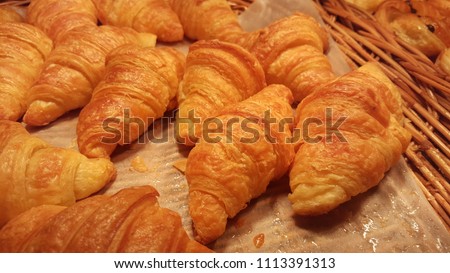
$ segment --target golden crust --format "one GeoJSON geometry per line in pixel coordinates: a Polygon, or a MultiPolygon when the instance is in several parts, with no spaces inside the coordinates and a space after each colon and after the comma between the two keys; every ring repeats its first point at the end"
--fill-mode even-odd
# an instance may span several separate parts
{"type": "Polygon", "coordinates": [[[410,135],[402,126],[404,116],[397,114],[402,104],[400,96],[394,86],[375,64],[371,63],[363,66],[359,69],[323,86],[304,99],[297,109],[297,126],[301,136],[298,149],[293,166],[290,173],[290,184],[292,193],[289,198],[296,213],[302,215],[311,215],[324,214],[358,194],[366,191],[380,182],[384,175],[399,159],[401,155],[406,149],[410,140],[410,135]],[[338,124],[338,128],[326,128],[325,124],[338,124]],[[313,125],[309,124],[311,120],[317,121],[313,125]]]}
{"type": "Polygon", "coordinates": [[[43,204],[62,205],[69,205],[98,191],[115,176],[115,169],[112,163],[105,159],[89,159],[74,150],[53,147],[36,137],[31,136],[20,123],[8,121],[0,121],[0,155],[2,159],[0,166],[0,193],[0,225],[22,212],[32,207],[43,204]]]}
{"type": "Polygon", "coordinates": [[[188,157],[185,175],[189,185],[189,210],[196,233],[196,239],[203,243],[208,243],[218,238],[224,232],[228,218],[232,218],[245,207],[250,200],[259,196],[265,191],[270,181],[281,177],[287,170],[294,156],[293,144],[289,143],[291,136],[289,117],[292,123],[292,109],[290,105],[293,99],[290,90],[281,85],[271,85],[246,100],[223,109],[215,119],[223,124],[222,129],[203,136],[190,153],[188,157]],[[265,124],[265,119],[268,112],[276,122],[265,124]],[[267,138],[268,134],[274,139],[267,138]]]}
{"type": "Polygon", "coordinates": [[[182,26],[176,14],[171,8],[167,0],[95,0],[93,1],[97,8],[100,21],[105,24],[123,27],[129,27],[134,29],[139,32],[146,32],[155,34],[158,38],[158,40],[165,42],[172,42],[181,41],[184,35],[182,26]]]}
{"type": "Polygon", "coordinates": [[[328,36],[326,30],[311,16],[301,13],[296,13],[291,16],[280,19],[272,23],[265,28],[257,31],[241,35],[236,38],[235,42],[243,46],[253,53],[263,66],[268,84],[283,84],[290,88],[293,93],[295,101],[299,102],[305,97],[312,92],[314,88],[330,81],[335,77],[330,64],[327,58],[324,54],[328,47],[328,36]]]}
{"type": "Polygon", "coordinates": [[[29,91],[28,108],[24,116],[24,122],[33,126],[44,126],[55,120],[68,111],[83,107],[89,102],[94,88],[101,79],[105,69],[105,59],[107,54],[116,47],[130,43],[141,44],[153,46],[155,42],[154,36],[139,33],[129,28],[120,28],[109,26],[94,26],[74,29],[59,38],[58,42],[46,61],[39,77],[29,91]]]}
{"type": "Polygon", "coordinates": [[[378,8],[375,14],[377,21],[385,27],[392,30],[400,39],[419,50],[429,57],[435,57],[446,48],[450,46],[450,35],[448,32],[450,25],[450,20],[446,14],[446,10],[441,8],[431,1],[409,1],[410,5],[405,1],[396,1],[390,0],[382,3],[378,8]]]}
{"type": "Polygon", "coordinates": [[[186,71],[180,84],[178,96],[179,108],[176,127],[177,127],[177,136],[182,144],[193,145],[201,133],[201,127],[204,120],[215,116],[222,108],[245,99],[258,92],[266,86],[264,72],[258,61],[253,55],[243,48],[234,44],[215,40],[209,41],[200,41],[191,45],[187,58],[186,71]],[[193,122],[193,115],[200,120],[197,122],[193,122]],[[187,121],[192,121],[194,124],[188,124],[187,121]],[[193,129],[192,133],[189,129],[193,129]]]}
{"type": "Polygon", "coordinates": [[[175,212],[160,207],[157,201],[158,193],[155,189],[149,186],[125,188],[112,196],[92,196],[69,207],[53,206],[40,206],[26,211],[12,220],[0,230],[0,252],[120,252],[212,252],[208,248],[190,239],[183,228],[180,216],[175,212]]]}
{"type": "Polygon", "coordinates": [[[23,17],[12,8],[7,6],[0,6],[0,23],[13,22],[22,22],[24,21],[23,17]]]}
{"type": "Polygon", "coordinates": [[[9,120],[16,121],[25,113],[27,106],[27,96],[28,90],[38,76],[40,70],[44,63],[45,59],[49,54],[52,48],[52,42],[44,33],[35,27],[25,23],[9,22],[0,24],[0,120],[4,119],[9,120]]]}
{"type": "Polygon", "coordinates": [[[238,21],[237,15],[231,10],[230,6],[226,0],[169,0],[170,3],[173,9],[177,14],[183,26],[184,32],[187,37],[194,40],[207,40],[218,39],[224,41],[232,41],[236,35],[243,33],[243,31],[238,21]]]}
{"type": "Polygon", "coordinates": [[[67,0],[63,1],[57,0],[32,0],[27,9],[27,21],[41,29],[54,41],[56,41],[60,35],[63,35],[67,32],[78,27],[93,26],[97,25],[97,16],[95,8],[91,0],[67,0]]]}
{"type": "Polygon", "coordinates": [[[178,84],[184,72],[185,58],[183,54],[171,48],[145,48],[134,45],[125,45],[112,51],[107,58],[106,72],[102,80],[95,89],[91,100],[83,109],[80,114],[77,127],[78,145],[81,152],[89,157],[109,157],[117,145],[129,144],[134,141],[147,130],[148,126],[155,120],[163,116],[168,107],[169,103],[176,95],[178,88],[178,84]],[[112,134],[110,130],[105,130],[104,126],[107,121],[111,121],[106,125],[120,134],[119,136],[112,134]],[[125,115],[129,118],[139,122],[127,123],[125,115]]]}

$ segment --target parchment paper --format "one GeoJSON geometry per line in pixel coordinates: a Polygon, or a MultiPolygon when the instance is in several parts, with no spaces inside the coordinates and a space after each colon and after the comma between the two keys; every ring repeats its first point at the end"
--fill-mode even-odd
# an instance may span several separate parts
{"type": "MultiPolygon", "coordinates": [[[[287,197],[289,190],[287,177],[272,183],[264,195],[250,203],[247,208],[230,221],[225,234],[209,246],[217,252],[450,252],[450,236],[439,218],[422,193],[405,163],[402,159],[386,176],[380,185],[356,197],[327,215],[316,217],[300,217],[294,215],[287,197]]],[[[118,170],[117,179],[99,193],[112,194],[125,187],[150,184],[160,192],[159,204],[178,212],[183,217],[183,225],[192,237],[192,224],[188,214],[188,206],[187,202],[188,186],[183,174],[173,167],[174,163],[187,157],[189,150],[183,146],[177,145],[173,137],[173,113],[167,113],[165,119],[158,121],[135,143],[118,149],[113,155],[112,159],[118,170]],[[148,170],[144,172],[135,171],[131,163],[135,158],[141,158],[148,170]]],[[[274,20],[291,14],[295,11],[302,11],[313,15],[320,21],[320,17],[310,1],[278,0],[279,1],[257,0],[240,18],[245,29],[252,30],[265,26],[274,20]]],[[[76,149],[76,129],[78,110],[66,115],[54,123],[44,128],[27,128],[34,134],[57,146],[76,149]]],[[[345,73],[349,69],[332,40],[328,56],[337,74],[345,73]]],[[[185,41],[174,46],[187,53],[189,42],[185,41]]]]}

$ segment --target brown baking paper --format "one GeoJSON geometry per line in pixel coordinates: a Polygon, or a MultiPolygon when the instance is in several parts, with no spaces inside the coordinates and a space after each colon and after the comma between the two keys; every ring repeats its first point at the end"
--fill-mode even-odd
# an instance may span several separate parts
{"type": "MultiPolygon", "coordinates": [[[[230,220],[224,235],[209,246],[217,252],[450,252],[450,237],[445,227],[422,193],[405,162],[401,160],[386,176],[380,185],[352,199],[327,215],[316,217],[300,217],[294,215],[287,197],[289,191],[288,178],[273,182],[264,195],[250,202],[247,208],[230,220]]],[[[167,113],[165,118],[156,122],[136,143],[120,148],[113,154],[112,159],[118,170],[117,179],[106,187],[101,193],[111,194],[129,186],[152,185],[160,192],[160,205],[176,211],[183,217],[183,225],[192,237],[192,224],[189,217],[187,200],[188,186],[184,175],[173,166],[187,157],[189,149],[177,144],[174,138],[173,121],[173,113],[167,113]]],[[[257,0],[240,18],[245,29],[250,30],[262,27],[279,18],[290,15],[293,11],[302,11],[313,15],[320,21],[320,17],[311,1],[283,1],[257,0]]],[[[28,128],[32,133],[57,146],[76,149],[76,128],[78,111],[74,111],[48,126],[41,129],[28,128]]],[[[332,41],[328,56],[337,74],[345,73],[348,68],[341,54],[332,41]]],[[[189,43],[184,42],[174,46],[186,53],[189,43]]]]}

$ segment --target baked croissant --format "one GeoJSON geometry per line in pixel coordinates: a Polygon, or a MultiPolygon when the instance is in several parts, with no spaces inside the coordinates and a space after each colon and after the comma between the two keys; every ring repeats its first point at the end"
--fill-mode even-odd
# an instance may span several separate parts
{"type": "Polygon", "coordinates": [[[15,22],[0,23],[0,120],[6,119],[16,121],[25,113],[27,105],[27,94],[28,90],[38,76],[45,59],[49,54],[52,48],[52,42],[44,33],[34,26],[25,23],[15,22]]]}
{"type": "Polygon", "coordinates": [[[21,22],[23,21],[23,17],[12,8],[8,6],[0,6],[0,23],[11,22],[21,22]]]}
{"type": "Polygon", "coordinates": [[[418,49],[429,57],[435,57],[441,53],[446,47],[450,47],[450,34],[448,30],[450,27],[450,18],[446,15],[444,10],[435,5],[434,1],[400,1],[390,0],[382,3],[378,8],[375,14],[378,22],[385,27],[392,30],[400,39],[418,49]]]}
{"type": "Polygon", "coordinates": [[[124,189],[111,196],[99,195],[88,198],[69,207],[50,205],[44,205],[30,209],[7,223],[0,231],[0,252],[14,253],[19,252],[38,252],[42,253],[61,252],[84,252],[88,253],[99,252],[213,252],[206,247],[189,238],[182,226],[181,218],[176,212],[160,207],[157,200],[158,193],[152,186],[143,186],[124,189]]]}
{"type": "Polygon", "coordinates": [[[27,10],[27,21],[41,29],[54,41],[61,35],[63,35],[68,31],[80,27],[93,26],[97,25],[97,16],[95,7],[91,0],[31,0],[27,10]]]}
{"type": "Polygon", "coordinates": [[[371,1],[363,0],[346,0],[344,1],[360,9],[368,12],[371,13],[375,11],[381,3],[385,1],[386,0],[369,0],[371,1]]]}
{"type": "Polygon", "coordinates": [[[450,76],[450,48],[445,48],[447,49],[443,50],[436,60],[436,65],[445,73],[450,76]]]}
{"type": "Polygon", "coordinates": [[[74,29],[61,36],[48,58],[38,79],[29,91],[28,108],[23,118],[25,123],[34,126],[42,126],[50,123],[68,111],[83,107],[89,102],[93,90],[100,80],[104,73],[106,55],[113,49],[124,44],[133,43],[153,46],[156,38],[151,34],[139,33],[129,28],[120,28],[109,26],[93,26],[74,29]]]}
{"type": "Polygon", "coordinates": [[[187,145],[193,145],[196,141],[201,133],[201,127],[204,120],[208,118],[213,117],[224,107],[243,100],[258,92],[266,86],[264,71],[256,58],[246,50],[238,45],[217,40],[210,40],[208,41],[198,41],[190,46],[186,62],[186,70],[179,88],[178,99],[179,106],[176,126],[177,132],[177,136],[180,142],[187,145]]]}
{"type": "Polygon", "coordinates": [[[112,163],[105,159],[88,159],[75,150],[53,147],[39,138],[30,135],[20,123],[5,120],[0,122],[0,157],[3,161],[0,165],[0,226],[10,219],[16,216],[29,208],[43,204],[69,205],[98,191],[115,176],[115,169],[112,163]]]}
{"type": "Polygon", "coordinates": [[[356,70],[345,75],[317,89],[310,95],[304,99],[298,107],[296,113],[297,128],[300,132],[300,146],[296,154],[294,163],[290,172],[290,185],[292,193],[288,197],[292,203],[295,213],[301,215],[317,215],[326,213],[355,196],[377,185],[382,179],[384,175],[398,160],[409,144],[410,136],[407,130],[403,128],[402,102],[400,94],[393,83],[385,76],[380,68],[374,63],[369,63],[356,70]]]}
{"type": "Polygon", "coordinates": [[[131,143],[147,130],[148,126],[155,120],[163,116],[169,104],[170,100],[176,96],[178,85],[184,72],[185,58],[183,54],[171,48],[145,48],[134,45],[125,45],[114,50],[108,55],[105,76],[95,89],[91,101],[84,107],[79,116],[77,129],[78,139],[78,145],[80,152],[90,157],[109,157],[118,144],[122,145],[131,143]],[[105,122],[108,122],[108,129],[105,129],[105,122]],[[114,131],[116,135],[110,133],[114,131]]]}
{"type": "Polygon", "coordinates": [[[187,160],[185,175],[189,186],[189,212],[192,219],[196,234],[196,239],[202,243],[208,243],[216,239],[224,233],[228,218],[232,218],[245,207],[250,200],[259,196],[265,191],[270,181],[281,178],[287,171],[294,157],[294,150],[291,137],[291,127],[293,120],[293,112],[291,106],[293,100],[291,91],[283,85],[270,85],[255,95],[241,102],[225,108],[211,123],[214,127],[208,132],[204,132],[203,136],[190,153],[187,160]]]}
{"type": "Polygon", "coordinates": [[[235,36],[242,34],[244,32],[238,21],[237,15],[232,10],[229,4],[226,0],[168,0],[179,18],[184,30],[184,34],[189,38],[195,40],[205,40],[218,39],[224,41],[233,41],[235,36]]]}
{"type": "Polygon", "coordinates": [[[93,0],[99,14],[99,20],[104,24],[125,27],[130,27],[140,32],[146,32],[155,34],[160,41],[169,42],[181,41],[184,35],[182,26],[177,15],[172,9],[168,1],[166,0],[93,0]]]}
{"type": "Polygon", "coordinates": [[[328,38],[327,33],[314,18],[308,15],[300,13],[296,13],[291,16],[283,18],[274,22],[264,29],[242,35],[235,41],[245,47],[257,57],[264,69],[266,76],[267,84],[283,84],[290,88],[294,96],[295,101],[299,102],[305,97],[312,92],[313,89],[322,84],[326,83],[335,78],[330,62],[324,54],[328,47],[328,38]]]}

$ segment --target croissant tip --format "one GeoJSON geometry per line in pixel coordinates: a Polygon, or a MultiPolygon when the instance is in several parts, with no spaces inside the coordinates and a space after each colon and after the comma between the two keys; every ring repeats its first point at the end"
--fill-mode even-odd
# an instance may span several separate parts
{"type": "Polygon", "coordinates": [[[319,184],[299,184],[292,193],[287,196],[292,205],[295,214],[303,216],[316,216],[325,214],[331,211],[343,203],[351,199],[341,186],[337,185],[319,184]]]}
{"type": "Polygon", "coordinates": [[[38,100],[39,101],[34,101],[29,105],[28,109],[23,117],[23,121],[28,125],[33,126],[45,126],[58,118],[61,114],[59,107],[55,103],[51,102],[47,102],[38,100]]]}

